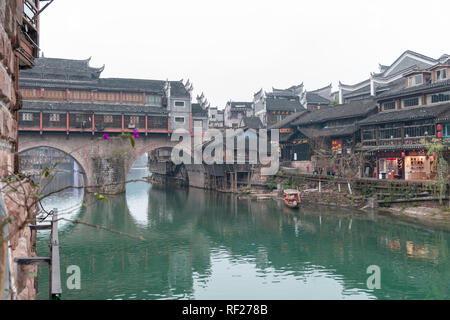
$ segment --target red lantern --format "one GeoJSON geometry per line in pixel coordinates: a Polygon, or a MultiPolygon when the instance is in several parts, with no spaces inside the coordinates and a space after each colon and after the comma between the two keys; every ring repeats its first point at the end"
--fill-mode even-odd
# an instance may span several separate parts
{"type": "Polygon", "coordinates": [[[441,124],[437,124],[437,128],[436,126],[437,130],[437,131],[441,131],[442,129],[442,125],[441,124]]]}
{"type": "Polygon", "coordinates": [[[402,152],[401,154],[402,158],[405,158],[406,155],[405,152],[402,152]]]}
{"type": "Polygon", "coordinates": [[[438,132],[437,133],[437,138],[442,138],[442,132],[440,131],[438,132]]]}
{"type": "Polygon", "coordinates": [[[286,194],[283,194],[283,198],[286,198],[286,194]]]}

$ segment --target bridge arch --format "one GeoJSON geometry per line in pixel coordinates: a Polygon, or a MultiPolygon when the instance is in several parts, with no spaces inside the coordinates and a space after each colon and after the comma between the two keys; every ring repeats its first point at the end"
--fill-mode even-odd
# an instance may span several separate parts
{"type": "Polygon", "coordinates": [[[82,172],[84,187],[91,184],[90,170],[90,166],[89,159],[83,154],[78,146],[73,146],[63,139],[63,141],[59,142],[54,139],[38,139],[25,137],[21,136],[19,142],[19,155],[27,151],[43,147],[51,148],[62,152],[73,158],[77,165],[81,168],[82,172]]]}
{"type": "Polygon", "coordinates": [[[44,148],[50,148],[61,152],[70,157],[74,160],[81,171],[80,174],[82,174],[83,180],[83,186],[87,186],[88,182],[87,174],[85,169],[86,165],[82,160],[78,159],[64,150],[59,149],[54,146],[48,145],[37,145],[35,146],[19,148],[19,155],[35,149],[44,148]]]}
{"type": "Polygon", "coordinates": [[[161,149],[168,149],[170,150],[179,143],[177,141],[173,142],[168,139],[161,141],[156,140],[152,142],[143,140],[136,139],[135,148],[132,149],[127,158],[125,165],[125,170],[126,176],[128,176],[135,162],[146,153],[150,153],[156,150],[161,149]]]}
{"type": "Polygon", "coordinates": [[[84,174],[84,182],[85,186],[94,186],[98,185],[102,187],[89,188],[86,192],[97,192],[97,190],[106,194],[114,194],[126,191],[122,183],[127,177],[133,165],[137,159],[145,153],[161,147],[173,147],[179,143],[171,140],[167,134],[154,134],[146,136],[142,134],[140,138],[135,139],[135,144],[133,148],[129,145],[127,140],[106,140],[99,136],[86,133],[72,134],[68,135],[59,133],[46,133],[41,135],[36,132],[20,132],[19,139],[19,153],[28,150],[39,147],[50,147],[61,151],[71,156],[83,170],[84,174]],[[126,150],[124,154],[121,153],[122,149],[126,150]],[[114,156],[118,154],[121,156],[114,156]]]}

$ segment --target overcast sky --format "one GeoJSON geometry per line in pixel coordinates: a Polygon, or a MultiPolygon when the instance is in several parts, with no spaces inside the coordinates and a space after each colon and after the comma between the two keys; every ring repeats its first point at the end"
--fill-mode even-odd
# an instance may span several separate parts
{"type": "Polygon", "coordinates": [[[351,84],[367,79],[371,72],[378,72],[378,63],[389,65],[403,52],[409,49],[438,59],[444,52],[450,54],[449,23],[450,0],[407,1],[391,0],[364,1],[360,0],[269,1],[231,0],[224,1],[212,0],[157,1],[129,0],[55,0],[43,13],[41,19],[41,48],[46,57],[84,59],[92,56],[91,66],[107,65],[101,77],[117,77],[170,80],[191,79],[194,85],[194,97],[203,92],[213,106],[223,108],[227,100],[250,101],[259,89],[284,88],[303,82],[308,91],[333,83],[335,91],[339,81],[351,84]]]}

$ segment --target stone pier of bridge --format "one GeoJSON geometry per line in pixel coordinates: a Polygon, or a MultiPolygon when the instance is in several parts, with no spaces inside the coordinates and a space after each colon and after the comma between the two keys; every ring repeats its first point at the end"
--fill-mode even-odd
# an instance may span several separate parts
{"type": "Polygon", "coordinates": [[[84,134],[47,134],[41,135],[34,132],[20,132],[19,139],[19,153],[32,149],[40,147],[50,147],[64,152],[72,157],[82,169],[84,184],[88,192],[98,192],[104,194],[116,194],[124,192],[126,187],[125,182],[128,174],[136,160],[144,154],[163,147],[173,147],[178,143],[171,141],[169,134],[153,134],[135,139],[135,145],[133,148],[128,138],[113,137],[107,140],[98,135],[84,134]]]}

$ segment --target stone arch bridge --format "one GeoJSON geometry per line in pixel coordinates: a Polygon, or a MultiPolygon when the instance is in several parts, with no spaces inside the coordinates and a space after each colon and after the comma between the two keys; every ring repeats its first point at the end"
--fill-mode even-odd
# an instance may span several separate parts
{"type": "Polygon", "coordinates": [[[88,188],[89,193],[99,190],[103,193],[108,194],[113,194],[120,193],[125,191],[125,184],[121,183],[126,180],[128,173],[136,160],[145,153],[164,147],[174,147],[178,142],[172,141],[167,133],[163,133],[159,134],[155,133],[147,136],[141,135],[139,139],[135,139],[135,146],[133,147],[128,139],[118,137],[106,140],[99,136],[95,136],[91,134],[68,134],[48,133],[41,135],[36,132],[20,132],[19,141],[19,153],[39,147],[50,147],[64,152],[71,156],[78,164],[82,168],[85,186],[104,186],[100,188],[88,188]]]}

